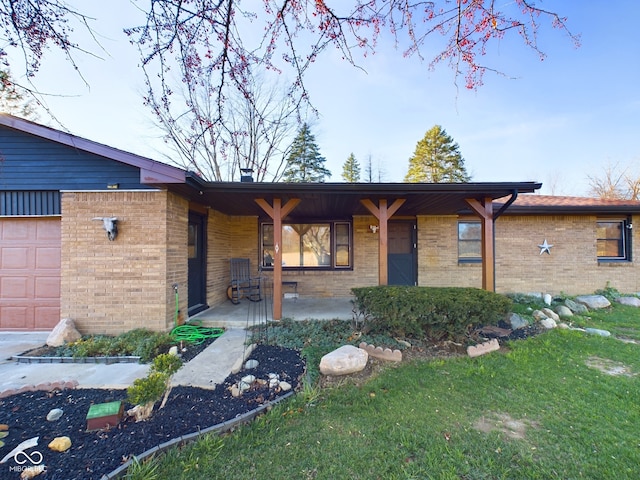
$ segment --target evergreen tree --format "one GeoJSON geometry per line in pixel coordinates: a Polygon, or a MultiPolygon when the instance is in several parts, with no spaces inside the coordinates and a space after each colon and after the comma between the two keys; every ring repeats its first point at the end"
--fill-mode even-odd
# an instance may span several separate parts
{"type": "Polygon", "coordinates": [[[320,155],[318,146],[315,141],[315,137],[310,131],[309,125],[305,123],[297,135],[292,144],[290,153],[287,160],[287,167],[283,175],[283,182],[324,182],[326,177],[331,177],[331,172],[324,165],[326,159],[320,155]]]}
{"type": "Polygon", "coordinates": [[[351,153],[348,158],[343,165],[343,170],[342,177],[345,182],[352,183],[358,183],[360,180],[360,164],[356,159],[353,153],[351,153]]]}
{"type": "Polygon", "coordinates": [[[409,160],[409,169],[404,181],[414,183],[446,183],[467,182],[471,179],[464,166],[464,160],[460,152],[459,147],[440,125],[436,125],[427,131],[423,139],[418,142],[413,156],[409,160]]]}
{"type": "Polygon", "coordinates": [[[37,115],[35,109],[32,104],[32,99],[27,96],[28,92],[15,84],[12,79],[10,71],[6,70],[0,70],[0,112],[9,114],[26,119],[37,120],[37,115]]]}

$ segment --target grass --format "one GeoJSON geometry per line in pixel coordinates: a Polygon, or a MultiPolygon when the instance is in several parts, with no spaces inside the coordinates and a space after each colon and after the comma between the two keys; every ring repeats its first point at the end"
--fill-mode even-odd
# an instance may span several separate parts
{"type": "MultiPolygon", "coordinates": [[[[201,478],[268,479],[274,478],[359,479],[466,479],[637,478],[640,467],[640,409],[637,402],[640,397],[640,346],[611,338],[558,329],[536,337],[510,343],[505,350],[473,359],[467,357],[412,362],[389,368],[362,385],[344,385],[323,390],[312,387],[248,425],[224,437],[208,437],[180,449],[174,449],[147,464],[159,478],[201,478]],[[590,365],[607,360],[626,367],[632,374],[612,376],[590,365]]],[[[615,304],[610,310],[575,319],[585,325],[624,333],[624,337],[637,338],[640,333],[640,310],[615,304]]]]}

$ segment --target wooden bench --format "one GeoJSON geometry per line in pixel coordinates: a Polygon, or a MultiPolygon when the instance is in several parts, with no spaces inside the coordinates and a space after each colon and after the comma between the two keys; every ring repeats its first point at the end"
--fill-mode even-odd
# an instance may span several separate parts
{"type": "Polygon", "coordinates": [[[298,286],[298,282],[296,281],[283,281],[281,282],[283,287],[287,287],[293,290],[292,294],[294,299],[297,300],[298,296],[298,289],[297,291],[298,286]]]}

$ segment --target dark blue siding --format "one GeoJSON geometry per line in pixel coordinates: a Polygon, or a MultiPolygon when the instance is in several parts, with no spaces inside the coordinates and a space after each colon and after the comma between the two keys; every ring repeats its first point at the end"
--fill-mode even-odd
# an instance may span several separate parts
{"type": "Polygon", "coordinates": [[[61,196],[59,191],[0,191],[0,216],[15,216],[19,215],[32,216],[48,216],[61,214],[61,196]]]}
{"type": "Polygon", "coordinates": [[[13,191],[28,190],[32,191],[59,190],[105,190],[109,184],[118,184],[119,189],[146,189],[150,187],[140,184],[140,168],[80,150],[16,130],[0,126],[0,191],[13,191]]]}

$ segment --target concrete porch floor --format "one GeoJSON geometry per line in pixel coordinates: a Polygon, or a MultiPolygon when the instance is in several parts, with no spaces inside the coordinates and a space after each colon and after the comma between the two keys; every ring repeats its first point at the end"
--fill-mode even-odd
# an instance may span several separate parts
{"type": "MultiPolygon", "coordinates": [[[[265,323],[272,320],[273,305],[271,298],[265,298],[258,302],[252,302],[247,299],[243,299],[236,305],[228,301],[204,311],[189,318],[190,321],[201,320],[203,325],[209,327],[242,328],[265,323]]],[[[282,318],[291,318],[295,320],[305,320],[309,319],[324,320],[338,319],[343,320],[352,320],[352,297],[313,298],[303,297],[297,299],[289,298],[284,298],[282,304],[282,318]]]]}

